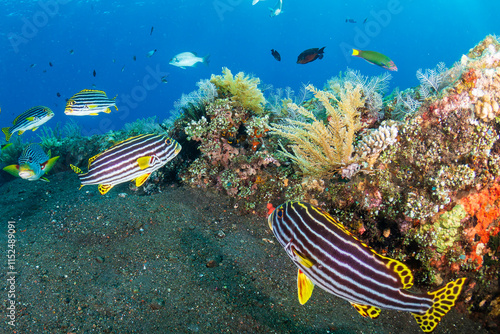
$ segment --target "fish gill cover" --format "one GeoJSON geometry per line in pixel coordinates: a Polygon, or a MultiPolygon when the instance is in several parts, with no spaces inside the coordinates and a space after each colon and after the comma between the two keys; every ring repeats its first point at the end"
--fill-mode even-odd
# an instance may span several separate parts
{"type": "MultiPolygon", "coordinates": [[[[8,137],[1,140],[0,167],[16,165],[27,145],[39,142],[45,151],[60,157],[48,173],[51,183],[29,182],[0,173],[2,192],[9,195],[11,187],[49,192],[52,187],[63,191],[59,173],[78,182],[70,167],[87,171],[89,160],[133,137],[152,133],[171,138],[183,147],[176,158],[136,182],[109,190],[103,198],[161,194],[174,185],[218,192],[241,214],[254,214],[257,229],[265,225],[266,204],[279,205],[289,200],[307,202],[335,216],[353,235],[382,255],[403,262],[412,271],[417,285],[435,288],[463,277],[468,277],[456,309],[470,312],[492,333],[499,329],[500,301],[498,297],[500,194],[500,47],[497,19],[500,3],[483,4],[460,1],[451,6],[427,1],[357,1],[352,3],[268,1],[87,1],[42,0],[38,1],[4,1],[1,12],[0,125],[8,137]],[[65,114],[65,107],[78,92],[102,92],[79,100],[85,116],[75,118],[65,114]],[[40,121],[23,112],[42,105],[55,115],[40,121]],[[192,55],[186,66],[170,66],[169,61],[179,54],[192,55]],[[365,62],[353,56],[353,49],[365,51],[365,62]],[[23,129],[7,130],[16,124],[26,125],[23,129]],[[279,61],[268,50],[279,50],[279,61]],[[300,64],[296,61],[301,55],[307,59],[300,64]]],[[[98,194],[97,188],[76,186],[70,197],[98,194]]],[[[26,219],[23,210],[9,213],[7,204],[0,205],[6,216],[26,219]]],[[[6,200],[22,202],[20,193],[6,200]]],[[[39,198],[32,205],[43,205],[39,198]]]]}

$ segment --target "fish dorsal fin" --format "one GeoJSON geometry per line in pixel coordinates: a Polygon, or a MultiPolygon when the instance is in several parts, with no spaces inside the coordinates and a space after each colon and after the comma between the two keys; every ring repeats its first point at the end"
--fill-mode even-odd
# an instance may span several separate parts
{"type": "Polygon", "coordinates": [[[297,281],[298,293],[298,298],[301,305],[303,305],[308,301],[312,294],[314,286],[314,284],[299,268],[298,271],[297,281]]]}
{"type": "Polygon", "coordinates": [[[375,252],[373,249],[369,248],[377,257],[385,263],[386,267],[397,274],[402,289],[408,289],[412,287],[414,279],[412,274],[410,270],[406,265],[399,261],[381,255],[375,252]]]}
{"type": "Polygon", "coordinates": [[[433,305],[422,315],[412,313],[423,332],[432,332],[438,324],[443,316],[447,314],[455,304],[456,300],[460,296],[464,284],[467,278],[460,278],[435,291],[426,293],[433,298],[433,305]]]}
{"type": "Polygon", "coordinates": [[[109,190],[113,188],[114,185],[105,185],[99,184],[98,187],[98,189],[101,194],[102,195],[106,194],[109,190]]]}
{"type": "Polygon", "coordinates": [[[150,174],[150,173],[146,174],[140,176],[135,179],[136,185],[138,187],[139,187],[149,178],[150,174]]]}
{"type": "Polygon", "coordinates": [[[92,163],[93,162],[102,154],[100,153],[99,153],[94,156],[90,158],[89,157],[88,164],[88,168],[89,170],[92,163]]]}
{"type": "Polygon", "coordinates": [[[151,158],[150,156],[145,156],[137,159],[137,163],[138,163],[140,169],[143,170],[150,166],[151,158]]]}
{"type": "Polygon", "coordinates": [[[381,309],[378,308],[374,306],[358,304],[351,302],[351,304],[364,318],[368,317],[372,319],[375,319],[380,315],[381,309]]]}
{"type": "Polygon", "coordinates": [[[86,92],[101,93],[106,96],[106,93],[104,91],[98,90],[89,89],[85,89],[80,92],[81,93],[86,92]]]}
{"type": "MultiPolygon", "coordinates": [[[[134,136],[121,141],[115,143],[109,148],[107,149],[109,150],[119,145],[128,141],[130,141],[138,137],[142,136],[146,137],[147,136],[151,136],[149,135],[145,135],[141,134],[141,135],[134,136]]],[[[99,154],[96,156],[97,157],[99,154]]]]}

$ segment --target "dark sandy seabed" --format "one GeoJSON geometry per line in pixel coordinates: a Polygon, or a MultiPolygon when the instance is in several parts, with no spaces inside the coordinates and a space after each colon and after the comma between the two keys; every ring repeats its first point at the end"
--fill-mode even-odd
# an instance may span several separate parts
{"type": "MultiPolygon", "coordinates": [[[[410,313],[384,310],[378,320],[364,319],[345,301],[316,288],[309,302],[302,306],[298,302],[296,288],[296,268],[275,240],[265,218],[249,215],[242,216],[234,208],[230,198],[200,190],[172,187],[150,196],[130,191],[127,183],[117,186],[104,196],[99,195],[96,185],[79,188],[78,178],[70,171],[49,176],[51,182],[29,182],[17,179],[0,186],[0,209],[4,230],[1,234],[1,245],[7,245],[6,224],[8,220],[16,220],[17,317],[15,329],[8,325],[4,315],[0,332],[13,333],[226,333],[422,333],[410,313]],[[127,193],[126,197],[120,197],[118,193],[127,193]]],[[[453,309],[438,326],[434,333],[488,333],[481,326],[453,309]]],[[[6,304],[7,292],[4,282],[2,299],[6,304]]],[[[7,270],[3,270],[0,277],[5,283],[7,270]]]]}

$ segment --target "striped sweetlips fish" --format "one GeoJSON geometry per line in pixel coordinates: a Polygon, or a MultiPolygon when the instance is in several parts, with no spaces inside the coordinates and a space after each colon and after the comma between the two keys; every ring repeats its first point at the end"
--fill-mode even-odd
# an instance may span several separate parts
{"type": "Polygon", "coordinates": [[[9,141],[13,133],[17,131],[19,136],[28,130],[35,130],[49,120],[54,116],[54,112],[50,108],[43,106],[37,106],[29,109],[22,113],[13,121],[13,125],[10,127],[6,127],[2,128],[2,132],[6,135],[6,141],[9,141]]]}
{"type": "Polygon", "coordinates": [[[80,188],[86,185],[91,185],[98,184],[99,192],[103,195],[107,193],[114,185],[130,181],[135,181],[137,187],[141,186],[148,178],[151,173],[159,169],[176,156],[181,151],[181,145],[171,138],[163,135],[151,134],[144,134],[129,138],[119,143],[89,159],[88,168],[88,172],[84,174],[81,169],[73,165],[70,165],[71,169],[78,174],[82,184],[80,188]]]}
{"type": "Polygon", "coordinates": [[[114,99],[109,99],[104,91],[96,90],[85,89],[72,96],[67,102],[64,113],[71,116],[77,116],[96,115],[100,112],[110,113],[111,111],[110,107],[114,106],[118,110],[116,103],[116,95],[114,99]]]}
{"type": "Polygon", "coordinates": [[[3,168],[3,170],[13,175],[30,181],[34,181],[40,179],[45,181],[49,181],[48,179],[42,176],[51,170],[60,156],[50,158],[51,153],[50,151],[46,154],[40,144],[33,143],[26,146],[18,160],[19,165],[10,165],[3,168]]]}
{"type": "Polygon", "coordinates": [[[465,282],[465,278],[458,279],[437,290],[419,294],[406,291],[413,285],[413,277],[408,267],[399,261],[380,255],[356,238],[339,222],[323,210],[307,203],[295,201],[288,201],[276,208],[268,217],[268,223],[278,241],[298,268],[298,295],[300,304],[305,304],[312,294],[314,285],[318,285],[322,289],[350,302],[363,317],[378,318],[381,308],[411,312],[424,332],[432,332],[441,319],[455,304],[465,282]]]}

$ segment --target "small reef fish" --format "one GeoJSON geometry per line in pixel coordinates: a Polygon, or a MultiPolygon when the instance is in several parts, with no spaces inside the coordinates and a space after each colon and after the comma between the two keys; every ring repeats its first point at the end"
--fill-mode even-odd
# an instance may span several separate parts
{"type": "Polygon", "coordinates": [[[29,144],[23,151],[18,160],[19,165],[10,165],[3,168],[3,170],[14,176],[31,181],[34,181],[40,179],[48,182],[49,180],[42,176],[52,169],[59,157],[57,156],[50,159],[50,150],[46,155],[41,145],[34,143],[36,144],[29,144]]]}
{"type": "Polygon", "coordinates": [[[253,0],[252,2],[252,6],[253,5],[257,4],[260,0],[253,0]]]}
{"type": "Polygon", "coordinates": [[[23,133],[28,130],[32,130],[35,131],[39,127],[52,118],[54,115],[53,111],[49,108],[44,106],[37,106],[27,110],[19,115],[13,122],[13,126],[7,127],[2,128],[2,132],[5,134],[7,142],[11,138],[12,134],[18,131],[18,135],[24,134],[23,133]]]}
{"type": "Polygon", "coordinates": [[[297,63],[300,64],[305,64],[313,61],[317,59],[321,59],[323,58],[324,50],[325,46],[321,48],[314,48],[308,49],[304,51],[298,56],[297,63]]]}
{"type": "Polygon", "coordinates": [[[358,22],[353,19],[346,19],[345,22],[348,23],[356,23],[358,22]]]}
{"type": "Polygon", "coordinates": [[[189,52],[183,52],[176,55],[171,59],[170,58],[169,64],[175,66],[185,69],[187,67],[192,67],[196,65],[198,63],[202,63],[206,65],[210,64],[209,63],[209,59],[210,55],[206,55],[205,57],[199,57],[195,54],[197,53],[189,52]]]}
{"type": "Polygon", "coordinates": [[[168,83],[168,79],[167,81],[168,75],[165,75],[161,77],[161,82],[164,83],[168,83]]]}
{"type": "Polygon", "coordinates": [[[94,68],[93,72],[93,76],[96,77],[96,72],[94,68]]]}
{"type": "Polygon", "coordinates": [[[278,61],[281,61],[281,57],[278,51],[277,51],[273,49],[271,49],[272,56],[278,61]]]}
{"type": "Polygon", "coordinates": [[[154,26],[152,26],[150,32],[150,37],[152,35],[154,28],[154,26]]]}
{"type": "Polygon", "coordinates": [[[133,136],[119,143],[89,159],[88,172],[84,174],[81,169],[73,165],[70,165],[71,169],[78,174],[82,185],[81,186],[98,184],[98,190],[103,195],[107,193],[114,185],[134,180],[137,187],[141,186],[148,178],[151,173],[159,169],[176,156],[177,156],[181,149],[181,145],[174,140],[164,135],[150,134],[133,136]]]}
{"type": "Polygon", "coordinates": [[[67,102],[64,113],[71,116],[77,116],[96,115],[100,112],[110,113],[111,111],[110,107],[114,106],[117,111],[119,109],[116,105],[116,96],[112,99],[108,98],[105,92],[98,90],[85,89],[72,96],[67,102]]]}
{"type": "Polygon", "coordinates": [[[353,49],[352,55],[363,59],[372,64],[377,65],[391,71],[398,71],[397,67],[391,59],[383,54],[375,51],[365,51],[361,50],[353,49]]]}
{"type": "Polygon", "coordinates": [[[150,57],[154,55],[157,51],[157,49],[156,49],[149,51],[146,56],[149,58],[150,57]]]}
{"type": "Polygon", "coordinates": [[[271,10],[270,17],[274,17],[280,15],[282,13],[282,9],[283,3],[282,5],[282,0],[278,0],[274,7],[274,8],[269,7],[270,12],[271,10]]]}
{"type": "Polygon", "coordinates": [[[332,294],[349,301],[363,317],[377,318],[381,312],[380,308],[411,312],[424,332],[432,332],[441,319],[454,305],[461,292],[466,279],[460,278],[434,291],[423,293],[412,293],[407,290],[413,285],[413,277],[408,267],[399,261],[380,255],[356,238],[339,222],[323,210],[307,203],[295,201],[288,201],[274,209],[268,217],[268,223],[276,238],[294,263],[298,268],[298,296],[300,304],[305,304],[311,296],[315,284],[332,294]]]}
{"type": "Polygon", "coordinates": [[[49,63],[49,66],[52,67],[53,67],[53,65],[50,61],[49,63]]]}
{"type": "Polygon", "coordinates": [[[70,55],[74,54],[74,50],[72,49],[69,51],[70,55]]]}
{"type": "Polygon", "coordinates": [[[135,60],[136,62],[136,58],[137,59],[135,55],[133,57],[134,62],[135,60]]]}

